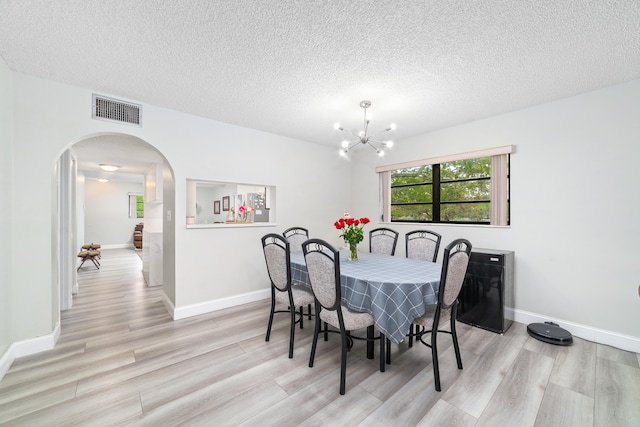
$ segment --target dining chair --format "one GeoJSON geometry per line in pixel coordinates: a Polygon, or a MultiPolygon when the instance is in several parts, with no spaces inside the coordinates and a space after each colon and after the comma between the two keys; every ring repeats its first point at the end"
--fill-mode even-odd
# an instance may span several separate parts
{"type": "Polygon", "coordinates": [[[435,391],[441,391],[438,360],[437,343],[437,333],[446,333],[452,336],[453,343],[458,369],[463,369],[455,326],[458,297],[464,282],[472,246],[467,239],[456,239],[447,246],[444,252],[437,304],[427,306],[427,312],[422,316],[414,320],[412,324],[425,328],[417,334],[417,339],[426,346],[431,348],[435,385],[435,391]],[[430,342],[425,342],[426,334],[431,334],[430,342]],[[446,327],[449,322],[449,330],[441,329],[446,327]]]}
{"type": "Polygon", "coordinates": [[[399,233],[391,229],[382,227],[371,230],[369,234],[370,252],[380,254],[394,256],[399,233]]]}
{"type": "MultiPolygon", "coordinates": [[[[441,240],[441,235],[429,230],[414,230],[405,234],[405,253],[407,258],[425,260],[425,261],[436,262],[436,261],[441,240]]],[[[413,339],[416,334],[414,331],[414,325],[412,324],[409,331],[409,347],[412,347],[413,343],[413,339]]]]}
{"type": "Polygon", "coordinates": [[[289,241],[290,245],[291,252],[302,252],[302,243],[309,239],[309,233],[307,229],[302,227],[291,227],[283,232],[283,236],[289,241]]]}
{"type": "Polygon", "coordinates": [[[299,322],[302,329],[304,316],[302,307],[306,305],[310,306],[315,300],[311,291],[302,285],[293,285],[291,279],[290,254],[290,245],[286,238],[274,233],[270,233],[262,237],[262,245],[268,272],[271,283],[271,305],[268,326],[265,341],[269,341],[274,315],[276,313],[290,313],[290,328],[289,351],[289,358],[293,358],[293,351],[295,332],[295,324],[299,322]],[[276,302],[286,305],[288,310],[275,310],[276,302]],[[300,313],[295,312],[296,307],[300,307],[300,313]],[[295,318],[299,315],[298,319],[295,318]]]}
{"type": "MultiPolygon", "coordinates": [[[[290,251],[293,253],[302,253],[302,243],[309,239],[309,234],[308,229],[301,227],[291,227],[283,232],[283,236],[289,241],[290,247],[290,251]]],[[[310,320],[312,316],[311,304],[309,304],[307,308],[308,312],[308,319],[310,320]]]]}
{"type": "Polygon", "coordinates": [[[316,319],[309,363],[309,367],[313,367],[318,338],[321,328],[321,320],[338,329],[341,337],[341,361],[340,394],[344,396],[346,389],[346,369],[347,353],[353,345],[353,339],[361,339],[369,341],[378,339],[380,343],[380,371],[385,372],[385,345],[387,340],[381,332],[379,337],[373,337],[374,320],[371,314],[351,310],[342,302],[341,295],[340,264],[339,251],[322,239],[310,239],[303,243],[303,250],[310,283],[315,299],[316,313],[320,313],[316,319]],[[363,338],[352,336],[350,331],[367,328],[367,338],[363,338]]]}
{"type": "Polygon", "coordinates": [[[441,235],[435,232],[428,230],[414,230],[405,234],[405,240],[406,258],[419,259],[432,262],[436,262],[436,261],[441,240],[441,235]]]}

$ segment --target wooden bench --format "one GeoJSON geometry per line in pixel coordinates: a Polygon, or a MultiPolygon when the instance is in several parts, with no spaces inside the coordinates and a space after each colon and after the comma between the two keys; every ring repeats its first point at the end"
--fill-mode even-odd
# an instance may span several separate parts
{"type": "Polygon", "coordinates": [[[100,250],[98,250],[101,246],[100,244],[96,244],[90,243],[92,244],[87,244],[82,246],[82,250],[76,256],[82,259],[82,263],[78,266],[77,271],[82,267],[85,261],[89,260],[93,262],[97,269],[100,269],[100,264],[98,260],[101,256],[100,250]]]}

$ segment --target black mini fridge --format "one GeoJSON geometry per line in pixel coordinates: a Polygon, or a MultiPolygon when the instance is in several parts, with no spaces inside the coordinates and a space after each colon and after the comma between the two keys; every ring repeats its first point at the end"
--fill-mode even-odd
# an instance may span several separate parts
{"type": "Polygon", "coordinates": [[[500,334],[505,332],[512,323],[514,300],[513,293],[514,271],[514,252],[510,251],[487,249],[478,249],[474,248],[470,255],[470,260],[463,287],[460,293],[456,320],[500,334]],[[505,313],[506,309],[510,311],[508,319],[505,313]]]}

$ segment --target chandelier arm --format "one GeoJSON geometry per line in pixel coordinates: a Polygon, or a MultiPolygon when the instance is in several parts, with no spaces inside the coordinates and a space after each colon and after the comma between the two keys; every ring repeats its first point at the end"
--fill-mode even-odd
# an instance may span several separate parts
{"type": "Polygon", "coordinates": [[[367,140],[367,144],[372,148],[378,153],[380,152],[381,148],[377,147],[369,140],[368,142],[367,140]]]}
{"type": "Polygon", "coordinates": [[[390,131],[392,129],[386,129],[381,131],[376,134],[373,135],[369,138],[371,139],[373,138],[374,140],[378,137],[390,131]]]}
{"type": "Polygon", "coordinates": [[[351,132],[345,130],[341,128],[339,130],[346,134],[358,139],[362,138],[358,135],[351,132]]]}
{"type": "Polygon", "coordinates": [[[350,142],[350,143],[346,149],[348,151],[355,147],[359,144],[362,143],[358,140],[356,141],[354,141],[350,142]]]}

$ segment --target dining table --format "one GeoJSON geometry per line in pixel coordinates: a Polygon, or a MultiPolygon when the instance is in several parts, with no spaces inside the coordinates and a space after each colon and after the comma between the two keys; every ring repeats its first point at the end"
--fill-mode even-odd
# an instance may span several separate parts
{"type": "MultiPolygon", "coordinates": [[[[427,305],[436,305],[441,273],[441,264],[415,259],[364,252],[358,252],[358,259],[353,261],[349,260],[349,250],[340,250],[341,297],[343,302],[352,310],[371,314],[375,325],[391,342],[400,343],[405,337],[413,320],[425,314],[427,305]]],[[[292,282],[311,287],[303,253],[291,253],[291,262],[292,282]]]]}

